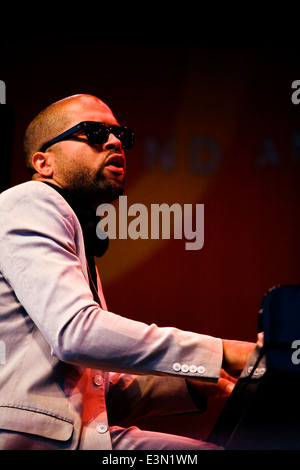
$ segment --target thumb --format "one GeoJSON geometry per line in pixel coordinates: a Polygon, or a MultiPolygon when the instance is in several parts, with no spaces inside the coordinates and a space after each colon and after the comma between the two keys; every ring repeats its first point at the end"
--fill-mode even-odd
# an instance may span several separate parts
{"type": "Polygon", "coordinates": [[[220,378],[218,382],[218,386],[219,390],[223,396],[229,396],[234,388],[235,384],[230,381],[229,380],[220,378]]]}
{"type": "Polygon", "coordinates": [[[224,394],[224,396],[229,396],[234,388],[237,381],[237,379],[232,377],[229,375],[223,370],[221,370],[220,379],[219,377],[218,383],[218,387],[220,391],[220,392],[224,394]]]}

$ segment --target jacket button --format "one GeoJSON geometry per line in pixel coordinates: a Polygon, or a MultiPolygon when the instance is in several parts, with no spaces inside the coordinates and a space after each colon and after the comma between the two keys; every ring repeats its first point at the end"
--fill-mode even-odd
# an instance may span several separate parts
{"type": "Polygon", "coordinates": [[[103,381],[103,379],[101,375],[95,375],[93,378],[93,383],[97,386],[98,386],[102,385],[103,381]]]}
{"type": "Polygon", "coordinates": [[[204,366],[199,366],[197,370],[199,374],[204,374],[206,370],[204,366]]]}
{"type": "Polygon", "coordinates": [[[97,423],[96,430],[99,432],[97,433],[103,434],[108,431],[108,426],[104,423],[99,423],[98,425],[97,423]]]}
{"type": "Polygon", "coordinates": [[[173,369],[176,373],[177,372],[181,371],[181,364],[177,362],[178,363],[174,363],[173,365],[173,369]]]}

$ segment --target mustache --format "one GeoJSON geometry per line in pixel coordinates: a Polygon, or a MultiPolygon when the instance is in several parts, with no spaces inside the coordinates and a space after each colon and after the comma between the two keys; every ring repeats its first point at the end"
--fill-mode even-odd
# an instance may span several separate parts
{"type": "Polygon", "coordinates": [[[104,157],[103,161],[100,164],[96,173],[96,179],[102,181],[106,180],[106,176],[104,176],[103,171],[107,165],[115,163],[117,167],[118,166],[122,166],[124,169],[124,177],[125,179],[126,171],[126,161],[124,153],[119,151],[120,150],[112,149],[107,152],[107,153],[104,157]]]}
{"type": "Polygon", "coordinates": [[[124,153],[119,151],[120,150],[112,149],[106,154],[105,159],[105,163],[111,158],[116,157],[120,159],[121,160],[122,158],[125,163],[125,157],[124,153]]]}
{"type": "Polygon", "coordinates": [[[104,167],[110,165],[115,165],[115,166],[123,168],[125,171],[126,167],[126,161],[125,156],[123,152],[117,151],[115,149],[111,149],[107,154],[104,160],[104,167]]]}

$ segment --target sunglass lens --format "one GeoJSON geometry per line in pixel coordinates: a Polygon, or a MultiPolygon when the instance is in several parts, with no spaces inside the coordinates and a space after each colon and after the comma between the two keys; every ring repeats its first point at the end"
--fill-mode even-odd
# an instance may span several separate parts
{"type": "Polygon", "coordinates": [[[95,123],[95,125],[90,125],[88,130],[87,128],[86,134],[89,140],[92,144],[102,144],[106,142],[108,138],[109,134],[108,128],[104,125],[103,124],[95,123]]]}
{"type": "Polygon", "coordinates": [[[122,143],[122,147],[125,149],[130,149],[133,147],[134,141],[134,135],[133,131],[127,128],[120,128],[121,132],[120,133],[120,137],[119,137],[122,143]]]}
{"type": "Polygon", "coordinates": [[[84,131],[86,134],[89,140],[92,144],[102,144],[107,142],[110,133],[112,133],[121,141],[123,149],[132,149],[134,142],[134,132],[127,128],[116,126],[107,127],[101,123],[88,122],[90,123],[86,123],[84,131]]]}

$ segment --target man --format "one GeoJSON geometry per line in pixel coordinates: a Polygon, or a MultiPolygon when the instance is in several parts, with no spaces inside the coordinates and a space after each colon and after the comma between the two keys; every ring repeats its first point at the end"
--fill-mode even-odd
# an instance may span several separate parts
{"type": "Polygon", "coordinates": [[[5,364],[0,365],[0,449],[208,449],[214,447],[195,439],[141,431],[135,427],[123,428],[117,425],[123,418],[131,416],[175,413],[197,411],[208,393],[230,394],[234,382],[223,370],[233,373],[242,369],[254,347],[252,343],[229,341],[171,328],[160,328],[124,318],[107,310],[99,278],[94,265],[94,254],[100,255],[104,247],[95,238],[95,210],[100,203],[114,201],[123,191],[126,169],[124,150],[132,145],[133,134],[127,129],[121,128],[108,106],[96,97],[88,95],[75,95],[50,105],[33,120],[26,131],[24,145],[27,165],[33,180],[5,191],[0,197],[0,340],[5,346],[5,364]]]}

